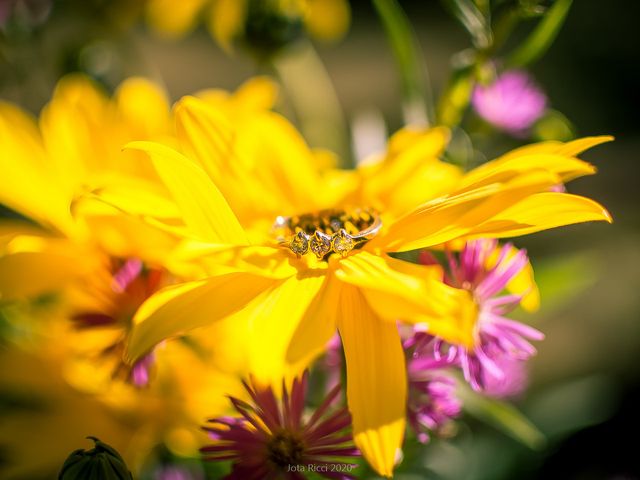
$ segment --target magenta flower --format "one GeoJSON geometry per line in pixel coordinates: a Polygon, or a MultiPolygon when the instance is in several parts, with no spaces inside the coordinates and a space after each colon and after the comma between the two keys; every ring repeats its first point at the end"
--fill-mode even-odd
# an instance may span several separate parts
{"type": "Polygon", "coordinates": [[[456,396],[456,383],[454,378],[447,373],[446,369],[456,365],[455,355],[435,359],[433,344],[436,338],[423,332],[418,331],[403,343],[405,348],[410,353],[407,364],[409,385],[409,395],[407,407],[407,416],[409,424],[416,434],[418,441],[426,444],[430,439],[431,434],[440,432],[451,420],[460,415],[462,408],[462,403],[456,396]]]}
{"type": "MultiPolygon", "coordinates": [[[[498,248],[497,240],[478,240],[468,242],[456,258],[451,252],[447,252],[450,274],[444,277],[448,284],[471,292],[478,306],[478,315],[475,327],[475,346],[470,349],[462,345],[451,345],[438,338],[423,340],[423,345],[415,350],[426,357],[429,363],[432,354],[434,361],[456,364],[462,369],[465,380],[476,390],[493,396],[504,397],[518,395],[526,385],[526,372],[522,363],[535,354],[536,350],[529,340],[544,340],[544,334],[529,326],[505,317],[508,313],[518,306],[524,295],[503,293],[508,283],[525,268],[528,262],[526,251],[521,250],[510,256],[513,247],[510,243],[498,248]],[[489,259],[497,257],[490,267],[489,259]]],[[[436,259],[430,254],[422,254],[419,261],[432,264],[436,259]]]]}
{"type": "Polygon", "coordinates": [[[503,373],[502,377],[498,378],[485,372],[482,381],[484,390],[483,393],[491,397],[507,399],[517,397],[523,393],[528,386],[528,380],[529,380],[526,361],[501,352],[495,352],[490,355],[503,373]]]}
{"type": "Polygon", "coordinates": [[[503,72],[492,84],[487,86],[477,85],[472,93],[472,105],[479,116],[496,127],[516,136],[522,136],[544,113],[547,102],[547,97],[526,72],[517,70],[503,72]]]}
{"type": "MultiPolygon", "coordinates": [[[[545,336],[539,331],[524,324],[510,319],[505,316],[519,304],[524,295],[502,294],[507,285],[528,263],[527,251],[521,250],[510,256],[512,245],[506,244],[499,248],[496,240],[477,240],[466,243],[457,260],[452,253],[448,254],[451,277],[446,279],[451,285],[468,290],[472,293],[479,309],[478,317],[476,321],[476,344],[472,350],[460,345],[449,346],[446,350],[446,355],[454,357],[460,364],[465,378],[476,391],[485,390],[486,378],[490,376],[499,381],[509,381],[505,360],[526,360],[537,352],[529,340],[542,340],[545,336]],[[494,266],[488,267],[489,259],[498,254],[494,266]]],[[[433,347],[436,360],[443,358],[444,341],[436,340],[433,347]]]]}
{"type": "Polygon", "coordinates": [[[290,392],[283,387],[281,400],[277,399],[271,388],[260,388],[250,384],[243,383],[252,400],[252,404],[233,397],[228,397],[241,417],[221,417],[208,420],[209,426],[202,427],[216,443],[200,448],[207,461],[232,460],[232,472],[224,478],[231,480],[288,479],[295,480],[306,478],[312,472],[325,478],[340,479],[354,479],[350,472],[357,466],[343,461],[346,457],[355,457],[360,453],[351,444],[352,438],[348,430],[352,420],[345,407],[328,414],[329,408],[340,392],[340,387],[336,386],[322,403],[308,419],[303,418],[304,404],[309,376],[306,372],[303,377],[294,381],[290,392]]]}

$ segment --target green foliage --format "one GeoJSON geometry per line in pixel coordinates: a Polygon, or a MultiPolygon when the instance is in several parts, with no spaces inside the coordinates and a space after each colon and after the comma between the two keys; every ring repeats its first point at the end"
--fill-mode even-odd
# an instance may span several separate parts
{"type": "Polygon", "coordinates": [[[372,0],[382,23],[397,63],[404,93],[407,103],[413,108],[420,108],[425,111],[425,118],[429,119],[434,116],[429,103],[425,104],[425,93],[428,89],[427,80],[423,69],[422,56],[419,46],[410,22],[396,0],[372,0]]]}
{"type": "Polygon", "coordinates": [[[463,26],[467,31],[471,37],[474,47],[478,49],[486,49],[492,44],[493,40],[488,6],[484,2],[465,0],[442,0],[445,6],[463,26]]]}
{"type": "Polygon", "coordinates": [[[459,382],[459,387],[457,393],[459,397],[463,402],[465,411],[472,416],[493,426],[532,449],[538,450],[543,448],[546,444],[546,438],[537,427],[512,405],[503,401],[478,394],[461,382],[459,382]]]}
{"type": "Polygon", "coordinates": [[[524,67],[536,61],[546,53],[558,34],[566,18],[573,0],[557,0],[549,9],[533,31],[526,40],[517,47],[507,58],[506,63],[509,67],[524,67]]]}

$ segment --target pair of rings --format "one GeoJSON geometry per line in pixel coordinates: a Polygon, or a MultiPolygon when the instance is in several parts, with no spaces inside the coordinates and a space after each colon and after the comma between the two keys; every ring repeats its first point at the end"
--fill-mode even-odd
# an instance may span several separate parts
{"type": "Polygon", "coordinates": [[[358,209],[350,212],[339,210],[324,210],[313,213],[290,217],[278,216],[274,224],[274,230],[280,232],[278,239],[280,244],[288,248],[299,257],[311,251],[320,260],[334,251],[344,257],[355,248],[361,245],[375,236],[382,226],[382,222],[377,213],[369,210],[358,209]]]}

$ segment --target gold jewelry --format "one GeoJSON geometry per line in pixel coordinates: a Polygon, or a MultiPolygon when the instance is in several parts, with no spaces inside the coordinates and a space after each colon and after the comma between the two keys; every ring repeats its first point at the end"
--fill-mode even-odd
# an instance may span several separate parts
{"type": "Polygon", "coordinates": [[[337,253],[344,257],[352,250],[375,236],[382,226],[382,222],[377,213],[370,210],[360,209],[349,211],[334,209],[330,209],[291,217],[278,216],[274,224],[273,229],[277,235],[280,244],[288,248],[299,257],[311,251],[320,259],[332,252],[337,253]]]}

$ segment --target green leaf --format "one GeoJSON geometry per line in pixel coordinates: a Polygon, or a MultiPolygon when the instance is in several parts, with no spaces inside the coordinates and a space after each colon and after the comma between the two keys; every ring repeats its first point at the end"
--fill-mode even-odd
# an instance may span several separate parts
{"type": "Polygon", "coordinates": [[[468,0],[443,0],[446,7],[464,27],[470,35],[475,48],[480,49],[485,49],[492,45],[492,34],[489,16],[489,11],[484,2],[475,2],[468,0]]]}
{"type": "Polygon", "coordinates": [[[518,441],[532,449],[539,450],[545,446],[546,442],[545,436],[519,411],[512,405],[503,401],[480,395],[461,382],[459,382],[459,387],[457,391],[457,396],[462,400],[465,410],[472,416],[493,426],[518,441]]]}
{"type": "Polygon", "coordinates": [[[573,0],[556,0],[556,2],[551,6],[533,31],[508,57],[506,61],[507,66],[512,67],[523,67],[534,62],[543,56],[552,44],[559,32],[565,20],[571,6],[573,0]]]}

